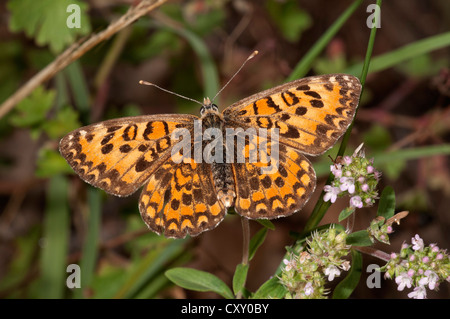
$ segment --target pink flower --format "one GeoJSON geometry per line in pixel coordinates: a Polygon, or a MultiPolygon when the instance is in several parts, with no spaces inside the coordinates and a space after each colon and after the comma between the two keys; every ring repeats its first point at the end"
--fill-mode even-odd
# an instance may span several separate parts
{"type": "Polygon", "coordinates": [[[405,272],[403,272],[395,278],[395,282],[397,283],[398,287],[397,289],[400,291],[403,291],[405,287],[411,288],[412,284],[412,278],[405,272]]]}
{"type": "Polygon", "coordinates": [[[417,286],[419,287],[414,288],[413,292],[409,293],[408,296],[409,298],[418,299],[426,299],[426,291],[425,287],[421,286],[417,286]]]}
{"type": "Polygon", "coordinates": [[[350,177],[344,177],[340,178],[340,180],[341,183],[340,188],[341,191],[346,191],[346,190],[351,194],[352,194],[356,191],[355,190],[354,178],[350,177]]]}
{"type": "Polygon", "coordinates": [[[426,270],[425,272],[425,276],[419,280],[419,285],[424,286],[428,285],[428,286],[430,290],[434,290],[439,280],[439,278],[437,274],[431,270],[426,270]]]}
{"type": "Polygon", "coordinates": [[[349,156],[344,156],[343,159],[344,164],[346,165],[350,165],[352,162],[352,158],[349,156]]]}
{"type": "Polygon", "coordinates": [[[350,206],[353,207],[357,208],[361,208],[363,207],[363,203],[360,196],[353,196],[350,200],[350,206]]]}
{"type": "Polygon", "coordinates": [[[420,236],[417,233],[411,240],[411,241],[413,245],[412,249],[416,251],[418,250],[422,250],[424,247],[424,243],[420,236]]]}
{"type": "Polygon", "coordinates": [[[325,185],[324,188],[324,190],[326,193],[323,198],[324,201],[326,202],[330,200],[332,204],[333,203],[336,201],[337,197],[337,196],[340,192],[340,191],[338,187],[334,187],[329,185],[325,185]]]}
{"type": "Polygon", "coordinates": [[[341,272],[340,271],[336,266],[332,265],[329,265],[324,271],[324,273],[327,277],[328,275],[328,281],[330,281],[330,282],[334,280],[334,278],[339,276],[341,272]]]}
{"type": "Polygon", "coordinates": [[[331,165],[330,168],[331,171],[336,178],[338,178],[342,177],[342,165],[340,164],[333,164],[335,165],[331,165]]]}

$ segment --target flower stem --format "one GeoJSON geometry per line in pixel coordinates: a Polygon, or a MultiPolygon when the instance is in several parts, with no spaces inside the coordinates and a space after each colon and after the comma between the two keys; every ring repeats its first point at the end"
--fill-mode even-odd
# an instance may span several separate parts
{"type": "Polygon", "coordinates": [[[248,264],[249,260],[249,251],[250,233],[249,220],[246,218],[241,218],[242,227],[243,231],[243,251],[242,264],[244,265],[248,264]]]}
{"type": "MultiPolygon", "coordinates": [[[[241,217],[241,221],[243,233],[243,248],[242,261],[242,265],[247,265],[249,262],[249,253],[250,233],[249,221],[247,218],[241,217]]],[[[236,295],[236,299],[242,299],[242,291],[239,291],[236,295]]],[[[243,287],[244,285],[245,287],[245,281],[244,283],[243,287]]]]}
{"type": "Polygon", "coordinates": [[[391,259],[389,254],[369,246],[353,246],[352,248],[361,252],[375,257],[387,262],[391,259]]]}

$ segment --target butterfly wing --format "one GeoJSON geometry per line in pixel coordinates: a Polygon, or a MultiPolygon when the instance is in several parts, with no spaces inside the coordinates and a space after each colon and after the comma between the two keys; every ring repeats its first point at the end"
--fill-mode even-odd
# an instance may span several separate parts
{"type": "Polygon", "coordinates": [[[192,130],[194,121],[197,117],[190,115],[150,115],[115,119],[102,122],[80,128],[66,135],[60,142],[60,152],[77,174],[85,181],[114,195],[127,196],[135,192],[150,176],[163,163],[170,157],[172,148],[175,143],[171,138],[171,133],[177,128],[185,128],[192,130]]]}
{"type": "Polygon", "coordinates": [[[253,163],[246,158],[246,163],[234,163],[233,168],[236,184],[236,194],[235,209],[241,215],[253,219],[271,219],[290,215],[300,210],[308,200],[315,188],[316,178],[314,170],[309,160],[297,150],[293,148],[279,144],[279,153],[276,157],[272,151],[272,160],[266,164],[260,163],[253,163]],[[270,168],[266,172],[262,172],[263,168],[270,168]]]}
{"type": "Polygon", "coordinates": [[[301,152],[293,148],[277,142],[272,136],[257,135],[255,131],[249,130],[245,131],[237,130],[237,141],[234,148],[235,160],[231,163],[235,182],[236,199],[234,204],[236,212],[243,216],[253,219],[263,218],[271,219],[290,215],[300,210],[307,201],[315,188],[316,177],[312,165],[301,152]]]}
{"type": "Polygon", "coordinates": [[[274,218],[289,215],[301,209],[308,200],[315,188],[316,178],[313,167],[303,154],[316,155],[321,154],[334,145],[337,140],[345,131],[353,119],[360,95],[361,87],[358,79],[350,75],[338,74],[331,74],[300,79],[253,95],[234,104],[224,110],[223,115],[227,127],[232,129],[241,128],[246,131],[237,134],[247,134],[246,146],[242,149],[235,148],[235,153],[242,153],[245,160],[240,163],[232,163],[236,187],[236,197],[235,208],[238,213],[249,218],[274,218]],[[249,156],[253,150],[261,160],[261,147],[264,143],[268,159],[256,161],[249,156]],[[270,135],[273,128],[278,128],[278,144],[270,135]],[[254,128],[267,129],[267,137],[261,136],[258,131],[250,131],[254,128]],[[275,169],[262,171],[262,168],[276,165],[275,169]]]}
{"type": "Polygon", "coordinates": [[[331,148],[348,127],[353,119],[358,103],[361,90],[361,85],[358,79],[354,76],[342,74],[330,74],[299,79],[259,93],[244,99],[230,106],[223,111],[224,120],[232,127],[257,127],[269,129],[274,128],[279,128],[279,139],[280,143],[293,147],[306,154],[313,155],[318,155],[331,148]]]}
{"type": "Polygon", "coordinates": [[[196,163],[192,160],[175,164],[170,160],[157,169],[155,173],[151,176],[141,195],[139,206],[142,217],[151,230],[159,234],[164,233],[165,237],[182,238],[187,234],[194,236],[202,232],[216,227],[225,217],[226,209],[218,199],[212,178],[211,165],[203,163],[196,163]]]}

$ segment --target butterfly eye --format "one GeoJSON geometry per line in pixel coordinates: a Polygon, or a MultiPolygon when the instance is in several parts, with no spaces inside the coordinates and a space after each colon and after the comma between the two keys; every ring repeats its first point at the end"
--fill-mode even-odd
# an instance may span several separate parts
{"type": "Polygon", "coordinates": [[[205,106],[202,106],[200,110],[200,115],[203,116],[203,113],[204,115],[206,108],[205,110],[205,106]]]}
{"type": "Polygon", "coordinates": [[[211,106],[212,110],[216,111],[217,113],[218,109],[218,106],[216,104],[212,104],[211,106]]]}

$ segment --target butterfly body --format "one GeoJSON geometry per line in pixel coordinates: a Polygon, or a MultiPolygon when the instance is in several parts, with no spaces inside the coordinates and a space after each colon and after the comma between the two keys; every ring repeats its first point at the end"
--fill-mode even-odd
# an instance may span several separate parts
{"type": "MultiPolygon", "coordinates": [[[[214,160],[213,157],[210,161],[206,156],[206,160],[211,163],[211,167],[213,182],[218,199],[226,209],[227,208],[234,206],[235,192],[235,183],[231,163],[226,162],[227,152],[235,151],[227,148],[224,137],[226,136],[225,127],[225,122],[223,116],[219,113],[217,105],[212,103],[209,98],[204,98],[204,104],[200,110],[202,127],[202,133],[203,137],[206,131],[210,129],[216,129],[220,133],[218,140],[216,137],[215,141],[221,144],[219,148],[222,152],[221,160],[214,160]]],[[[208,139],[203,144],[202,151],[208,146],[208,139]]],[[[217,148],[213,150],[217,152],[217,148]]]]}
{"type": "Polygon", "coordinates": [[[264,218],[270,219],[290,215],[300,210],[310,197],[315,188],[316,178],[311,164],[304,155],[319,155],[334,145],[351,123],[358,103],[361,86],[357,78],[343,74],[331,74],[301,79],[255,94],[228,107],[220,113],[216,105],[206,98],[200,112],[201,116],[170,114],[140,116],[111,120],[83,127],[68,134],[60,141],[60,152],[78,175],[85,181],[114,195],[128,196],[144,185],[139,202],[139,209],[145,222],[151,230],[168,237],[181,238],[187,235],[195,236],[218,225],[226,215],[227,208],[234,207],[237,213],[244,217],[253,219],[264,218]],[[189,146],[181,149],[180,144],[189,146]]]}

